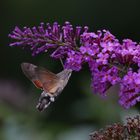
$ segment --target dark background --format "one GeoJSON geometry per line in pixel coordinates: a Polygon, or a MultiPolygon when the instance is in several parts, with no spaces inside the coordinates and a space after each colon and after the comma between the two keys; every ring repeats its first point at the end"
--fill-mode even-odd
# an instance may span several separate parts
{"type": "Polygon", "coordinates": [[[29,62],[46,67],[54,72],[58,72],[62,69],[59,61],[50,59],[48,55],[44,54],[34,57],[32,57],[30,53],[18,48],[11,48],[8,44],[12,41],[8,38],[8,34],[13,30],[16,25],[21,27],[28,26],[36,26],[40,24],[40,22],[48,22],[52,23],[55,21],[62,25],[66,21],[70,21],[74,26],[78,25],[85,26],[85,25],[89,26],[90,31],[94,31],[106,29],[116,36],[120,41],[125,38],[129,38],[137,42],[140,41],[140,0],[89,0],[34,0],[1,0],[0,5],[0,80],[0,140],[75,140],[85,140],[89,139],[89,134],[93,131],[105,126],[106,124],[110,124],[117,121],[122,122],[126,116],[138,114],[138,108],[134,107],[128,110],[124,110],[118,103],[117,88],[109,90],[110,94],[107,99],[103,99],[92,93],[90,86],[90,79],[91,81],[90,73],[86,65],[80,72],[74,72],[67,86],[56,102],[52,105],[44,112],[40,113],[35,109],[36,103],[41,91],[35,88],[29,80],[25,77],[21,71],[20,64],[23,62],[29,62]]]}

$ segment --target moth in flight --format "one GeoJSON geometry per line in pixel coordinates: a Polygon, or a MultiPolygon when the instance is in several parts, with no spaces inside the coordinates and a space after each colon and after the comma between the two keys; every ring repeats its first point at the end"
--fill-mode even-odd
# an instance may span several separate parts
{"type": "Polygon", "coordinates": [[[55,101],[55,99],[62,91],[67,84],[70,77],[72,73],[72,70],[70,69],[65,69],[59,73],[57,74],[55,74],[48,70],[42,67],[39,67],[33,64],[29,63],[22,63],[21,66],[23,72],[27,78],[31,80],[36,87],[43,90],[43,91],[40,96],[38,103],[36,107],[39,111],[42,111],[50,105],[50,103],[55,101]]]}

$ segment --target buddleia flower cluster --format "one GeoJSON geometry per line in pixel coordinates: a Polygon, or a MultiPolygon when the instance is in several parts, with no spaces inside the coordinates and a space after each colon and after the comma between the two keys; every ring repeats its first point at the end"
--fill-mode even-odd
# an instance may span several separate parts
{"type": "Polygon", "coordinates": [[[133,118],[127,118],[127,123],[123,125],[119,123],[116,123],[112,125],[108,126],[104,129],[102,129],[98,131],[96,131],[91,134],[90,133],[90,137],[91,139],[89,140],[139,140],[140,138],[140,117],[138,116],[137,116],[133,118]]]}
{"type": "Polygon", "coordinates": [[[90,32],[87,26],[83,27],[79,26],[73,27],[69,22],[65,22],[63,26],[60,26],[56,21],[53,25],[41,23],[40,26],[36,27],[28,28],[30,27],[24,27],[23,29],[16,27],[9,36],[10,38],[14,40],[9,46],[15,46],[26,49],[26,50],[30,50],[33,56],[43,53],[45,53],[49,50],[51,58],[63,60],[65,69],[71,69],[74,71],[80,71],[85,63],[89,64],[89,68],[91,73],[91,86],[94,93],[97,93],[102,96],[107,96],[107,90],[111,87],[115,85],[120,85],[120,90],[118,94],[119,96],[119,102],[123,107],[128,108],[135,105],[136,103],[140,101],[140,45],[130,39],[125,39],[120,41],[112,34],[107,30],[100,30],[96,32],[90,32]]]}

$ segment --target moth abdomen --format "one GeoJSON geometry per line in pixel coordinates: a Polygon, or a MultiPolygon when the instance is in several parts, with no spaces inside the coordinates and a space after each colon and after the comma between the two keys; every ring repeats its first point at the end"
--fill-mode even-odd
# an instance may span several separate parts
{"type": "Polygon", "coordinates": [[[48,107],[51,102],[50,97],[48,96],[46,97],[41,97],[43,98],[40,97],[39,101],[36,107],[39,111],[43,111],[44,109],[48,107]]]}

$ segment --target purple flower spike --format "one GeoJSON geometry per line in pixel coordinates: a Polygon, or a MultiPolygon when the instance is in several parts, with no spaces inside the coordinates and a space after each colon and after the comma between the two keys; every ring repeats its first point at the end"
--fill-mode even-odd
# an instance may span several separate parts
{"type": "Polygon", "coordinates": [[[42,53],[44,53],[50,49],[52,49],[50,56],[55,59],[63,59],[65,69],[71,69],[75,71],[80,71],[84,63],[88,63],[91,74],[91,86],[94,91],[95,92],[102,96],[107,96],[107,90],[112,86],[116,84],[120,85],[119,99],[119,103],[126,108],[133,106],[138,102],[140,102],[140,44],[135,42],[130,39],[125,39],[121,42],[112,34],[109,31],[105,30],[94,32],[88,32],[88,28],[86,25],[83,29],[81,26],[73,27],[69,22],[65,22],[63,26],[61,26],[56,22],[54,22],[53,25],[41,23],[40,26],[31,28],[25,27],[21,30],[19,27],[15,27],[14,31],[8,36],[15,41],[9,45],[12,46],[16,46],[31,50],[33,56],[42,53]]]}
{"type": "MultiPolygon", "coordinates": [[[[79,41],[80,41],[80,36],[82,33],[82,27],[78,26],[77,26],[75,30],[69,22],[65,22],[65,25],[61,27],[60,26],[57,22],[53,22],[55,23],[51,26],[48,22],[46,25],[43,23],[40,24],[40,26],[31,28],[24,27],[22,30],[17,27],[16,26],[14,30],[10,35],[9,33],[9,37],[17,41],[15,42],[10,44],[10,46],[19,46],[25,48],[30,49],[33,55],[36,55],[40,53],[45,52],[49,49],[51,48],[59,50],[59,46],[62,50],[63,45],[65,50],[66,47],[72,48],[76,48],[77,47],[76,42],[79,41]]],[[[88,28],[84,29],[83,28],[83,32],[88,30],[86,29],[88,28]]],[[[52,56],[54,56],[53,54],[52,56]]]]}

